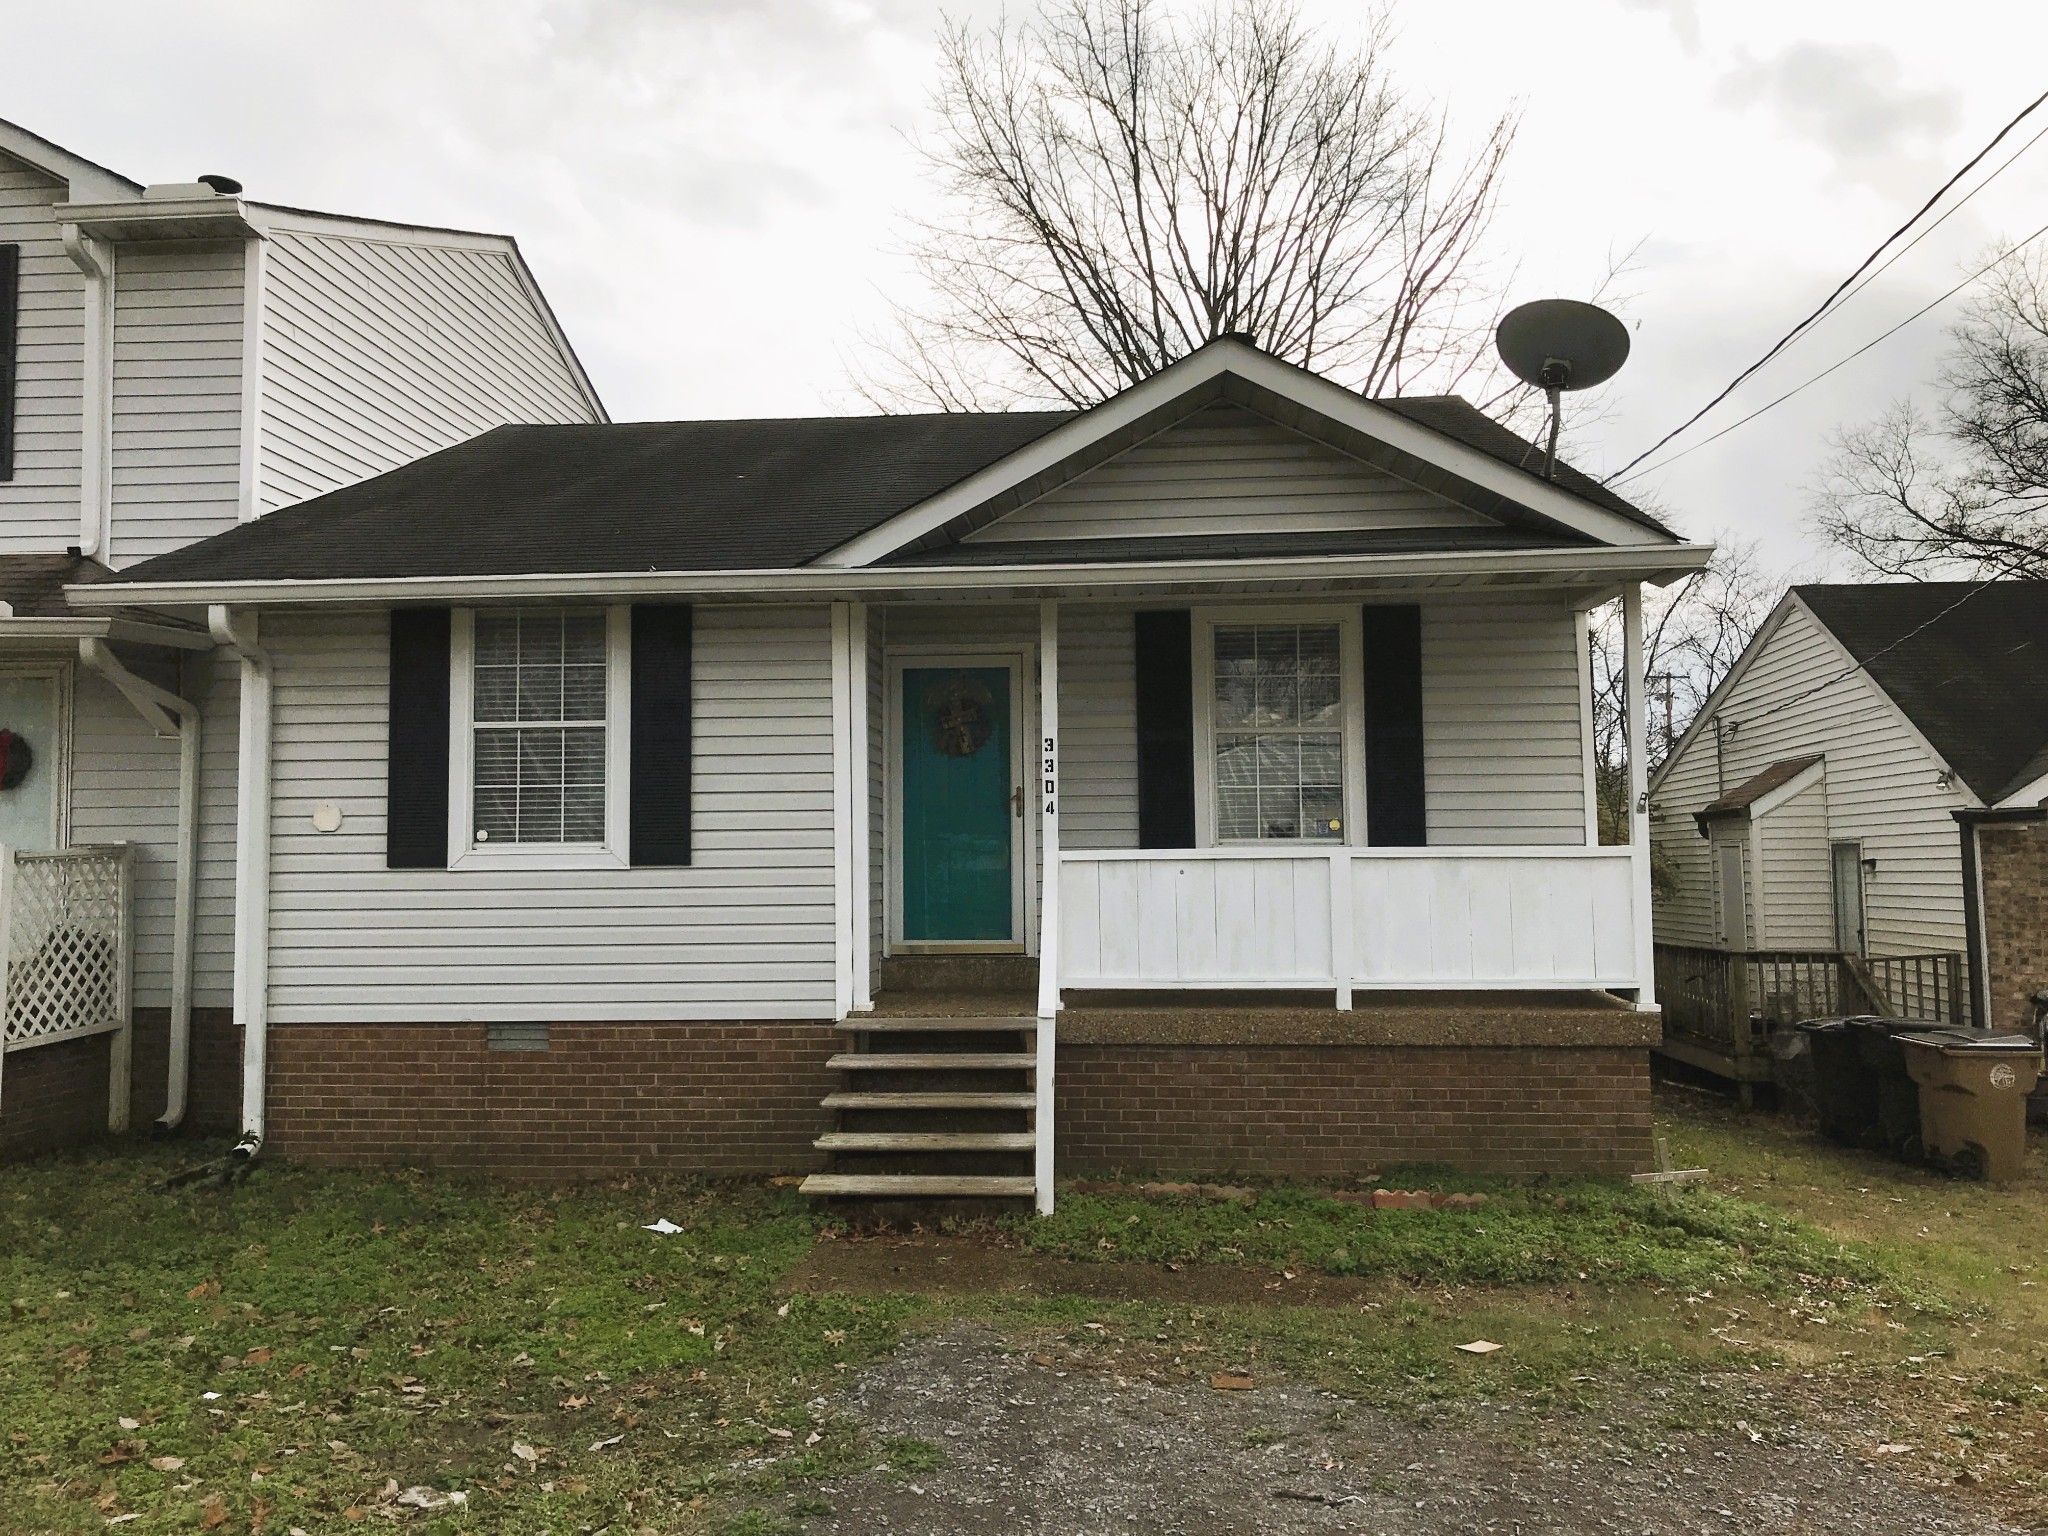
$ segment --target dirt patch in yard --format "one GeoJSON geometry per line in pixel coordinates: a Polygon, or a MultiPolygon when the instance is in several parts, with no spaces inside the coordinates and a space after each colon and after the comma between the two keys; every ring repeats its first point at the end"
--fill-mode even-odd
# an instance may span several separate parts
{"type": "Polygon", "coordinates": [[[1682,1388],[1648,1388],[1591,1416],[1541,1417],[1523,1402],[1481,1400],[1423,1416],[1387,1413],[1313,1388],[1255,1376],[1252,1390],[1216,1390],[1206,1380],[1168,1381],[1091,1370],[969,1324],[907,1343],[834,1402],[888,1449],[885,1465],[818,1485],[802,1527],[807,1533],[903,1531],[928,1536],[1093,1536],[1097,1533],[1377,1533],[1381,1536],[1463,1536],[1467,1533],[1770,1533],[1774,1536],[1987,1536],[2016,1530],[1897,1479],[1848,1435],[1775,1422],[1767,1399],[1738,1380],[1713,1383],[1722,1407],[1758,1415],[1723,1433],[1663,1426],[1683,1421],[1682,1388]]]}
{"type": "Polygon", "coordinates": [[[969,1239],[936,1235],[841,1239],[820,1242],[783,1282],[788,1291],[811,1294],[884,1295],[912,1292],[928,1296],[1074,1297],[1105,1302],[1137,1301],[1199,1306],[1356,1306],[1386,1291],[1386,1282],[1250,1265],[1093,1263],[1003,1246],[984,1237],[969,1239]]]}

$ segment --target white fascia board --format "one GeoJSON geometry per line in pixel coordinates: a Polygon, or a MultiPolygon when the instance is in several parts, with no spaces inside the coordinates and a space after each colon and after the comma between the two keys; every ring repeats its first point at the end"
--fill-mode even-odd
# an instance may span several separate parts
{"type": "Polygon", "coordinates": [[[956,518],[1224,375],[1231,375],[1521,505],[1564,527],[1611,545],[1674,545],[1679,541],[1582,499],[1548,481],[1483,454],[1338,385],[1242,343],[1224,338],[1209,344],[942,492],[819,558],[818,565],[865,566],[911,544],[956,518]]]}
{"type": "Polygon", "coordinates": [[[0,119],[0,152],[67,183],[73,200],[112,201],[127,198],[140,199],[143,186],[82,157],[18,125],[0,119]]]}
{"type": "Polygon", "coordinates": [[[2048,775],[2043,775],[2013,791],[1999,800],[1992,808],[1997,810],[2038,809],[2048,798],[2048,775]]]}
{"type": "Polygon", "coordinates": [[[73,650],[81,637],[196,650],[212,649],[212,640],[202,631],[167,621],[119,616],[74,617],[0,618],[0,651],[17,647],[33,647],[46,644],[59,649],[73,650]]]}
{"type": "Polygon", "coordinates": [[[1747,808],[1751,820],[1755,821],[1767,815],[1823,778],[1825,773],[1825,755],[1801,771],[1792,778],[1751,803],[1747,808]]]}
{"type": "Polygon", "coordinates": [[[689,596],[815,601],[888,595],[978,595],[1019,601],[1042,595],[1196,587],[1308,589],[1335,582],[1420,587],[1503,586],[1528,577],[1528,585],[1571,587],[1597,584],[1625,574],[1649,581],[1700,568],[1712,557],[1712,545],[1639,546],[1530,551],[1472,551],[1372,556],[1302,556],[1255,560],[951,567],[864,567],[362,579],[88,584],[65,588],[68,601],[77,608],[228,606],[241,608],[552,599],[628,599],[689,596]]]}

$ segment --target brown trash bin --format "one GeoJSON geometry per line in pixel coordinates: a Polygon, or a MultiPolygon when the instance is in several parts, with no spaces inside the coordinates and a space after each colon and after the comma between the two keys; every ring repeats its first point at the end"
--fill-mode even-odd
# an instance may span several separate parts
{"type": "Polygon", "coordinates": [[[1904,1051],[1906,1068],[1919,1087],[1923,1150],[1933,1160],[1955,1171],[1994,1181],[2015,1179],[2022,1172],[2026,1129],[2026,1099],[2043,1070],[2042,1048],[2026,1034],[1989,1035],[1967,1030],[1932,1030],[1896,1036],[1904,1051]]]}

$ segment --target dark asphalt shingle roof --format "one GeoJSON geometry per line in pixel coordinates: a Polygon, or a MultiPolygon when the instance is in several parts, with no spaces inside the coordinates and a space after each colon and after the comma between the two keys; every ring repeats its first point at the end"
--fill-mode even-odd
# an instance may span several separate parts
{"type": "Polygon", "coordinates": [[[1798,586],[1796,593],[1983,801],[1992,803],[2038,776],[2048,755],[2048,582],[2010,581],[1986,584],[1945,582],[1798,586]]]}
{"type": "Polygon", "coordinates": [[[1703,819],[1747,810],[1766,795],[1789,782],[1814,764],[1823,760],[1820,754],[1781,759],[1702,808],[1696,815],[1703,819]]]}
{"type": "Polygon", "coordinates": [[[888,565],[933,566],[1040,565],[1152,561],[1245,560],[1299,556],[1414,553],[1453,550],[1556,548],[1590,543],[1567,535],[1544,535],[1506,528],[1465,528],[1335,530],[1315,532],[1214,534],[1000,541],[972,541],[901,551],[879,563],[888,565]]]}
{"type": "Polygon", "coordinates": [[[321,579],[780,568],[799,567],[1070,420],[1066,411],[685,422],[504,426],[390,472],[282,510],[122,572],[123,579],[152,581],[321,579]]]}
{"type": "Polygon", "coordinates": [[[27,554],[0,555],[0,602],[5,602],[17,618],[75,617],[64,597],[63,587],[101,581],[112,575],[109,568],[92,559],[72,554],[31,553],[27,554]]]}
{"type": "MultiPolygon", "coordinates": [[[[812,561],[1074,419],[1076,412],[1014,412],[577,425],[509,425],[367,480],[287,508],[123,571],[120,582],[230,582],[796,568],[812,561]]],[[[1508,463],[1530,467],[1541,463],[1530,445],[1454,397],[1381,400],[1404,417],[1508,463]]],[[[1559,486],[1653,529],[1662,525],[1562,464],[1559,486]]],[[[1116,558],[1097,545],[1093,557],[1116,558]]]]}

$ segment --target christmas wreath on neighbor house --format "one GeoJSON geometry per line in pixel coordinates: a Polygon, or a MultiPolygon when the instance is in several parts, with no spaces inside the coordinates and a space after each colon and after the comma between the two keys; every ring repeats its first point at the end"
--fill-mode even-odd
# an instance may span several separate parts
{"type": "Polygon", "coordinates": [[[11,791],[24,782],[34,766],[34,753],[26,739],[10,729],[0,728],[0,791],[11,791]]]}
{"type": "Polygon", "coordinates": [[[928,687],[923,700],[931,724],[934,747],[943,755],[962,758],[972,756],[989,740],[994,728],[989,715],[994,698],[985,684],[965,673],[960,673],[928,687]]]}

